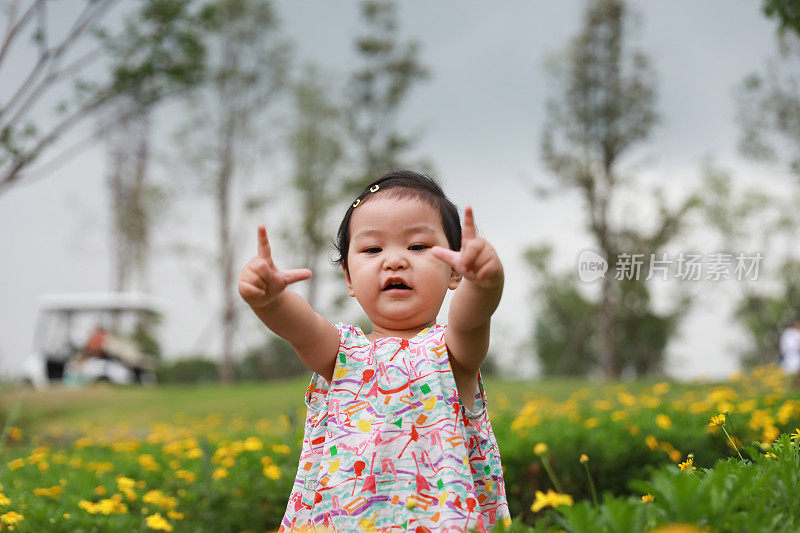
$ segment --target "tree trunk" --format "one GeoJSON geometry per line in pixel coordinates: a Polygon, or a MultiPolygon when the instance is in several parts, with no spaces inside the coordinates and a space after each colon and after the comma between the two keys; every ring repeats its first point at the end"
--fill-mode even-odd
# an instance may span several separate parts
{"type": "Polygon", "coordinates": [[[135,152],[134,171],[134,192],[131,196],[131,200],[136,202],[135,217],[136,232],[131,247],[132,257],[135,266],[135,270],[139,283],[139,290],[148,291],[150,287],[148,264],[150,245],[150,234],[152,199],[148,197],[147,182],[147,169],[149,164],[150,150],[150,121],[148,109],[141,108],[137,115],[135,132],[138,137],[138,144],[135,152]]]}
{"type": "Polygon", "coordinates": [[[233,152],[234,117],[229,114],[223,127],[222,136],[220,173],[218,177],[217,204],[219,219],[219,248],[220,252],[219,261],[222,298],[222,359],[220,367],[220,375],[222,382],[228,384],[234,382],[235,374],[233,355],[233,345],[236,329],[236,316],[234,304],[234,293],[233,244],[231,238],[230,223],[230,201],[233,166],[233,152]]]}
{"type": "Polygon", "coordinates": [[[612,281],[610,277],[611,268],[603,279],[601,288],[600,309],[598,328],[600,340],[600,361],[603,374],[606,378],[614,378],[619,376],[615,371],[614,337],[613,335],[614,319],[612,307],[612,281]]]}

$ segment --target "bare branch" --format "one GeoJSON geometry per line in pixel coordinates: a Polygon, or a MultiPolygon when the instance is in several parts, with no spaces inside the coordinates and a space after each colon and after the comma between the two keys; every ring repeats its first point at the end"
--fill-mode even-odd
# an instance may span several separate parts
{"type": "Polygon", "coordinates": [[[5,189],[19,180],[22,176],[21,169],[38,157],[40,153],[57,139],[61,133],[92,112],[106,102],[110,96],[104,96],[83,107],[71,115],[65,118],[52,129],[49,134],[42,137],[33,147],[22,154],[14,157],[14,161],[9,169],[5,170],[0,175],[0,194],[5,189]]]}
{"type": "MultiPolygon", "coordinates": [[[[88,147],[96,143],[97,139],[103,137],[119,123],[124,122],[140,112],[134,108],[127,112],[120,114],[114,122],[108,122],[80,140],[72,144],[45,162],[26,172],[20,173],[15,179],[9,179],[8,175],[4,173],[0,182],[0,195],[6,186],[11,185],[23,179],[28,185],[48,176],[55,170],[71,160],[88,147]]],[[[86,115],[109,100],[107,98],[103,101],[76,112],[76,114],[86,115]]],[[[182,89],[171,93],[167,96],[176,96],[189,91],[191,89],[182,89]]],[[[39,148],[40,153],[47,146],[39,148]]],[[[36,158],[31,156],[30,160],[36,158]]]]}
{"type": "Polygon", "coordinates": [[[5,56],[20,29],[25,26],[30,18],[36,11],[38,5],[43,3],[45,0],[36,0],[16,23],[13,22],[14,17],[18,6],[20,5],[18,0],[11,9],[12,13],[9,19],[9,23],[6,31],[6,35],[0,48],[0,66],[1,66],[5,56]]]}
{"type": "MultiPolygon", "coordinates": [[[[68,77],[78,72],[91,62],[99,59],[104,51],[104,47],[100,46],[90,51],[68,65],[57,71],[52,72],[44,79],[39,84],[20,107],[12,118],[8,120],[8,124],[13,124],[22,119],[30,108],[35,104],[39,96],[49,87],[63,78],[68,77]]],[[[109,88],[104,89],[109,91],[109,88]]]]}
{"type": "Polygon", "coordinates": [[[38,33],[37,38],[42,54],[44,54],[48,48],[47,41],[47,10],[46,12],[47,5],[45,2],[41,2],[37,11],[38,33]]]}
{"type": "Polygon", "coordinates": [[[24,116],[26,111],[35,103],[44,91],[57,81],[66,70],[71,70],[76,64],[80,64],[89,54],[60,71],[56,70],[60,58],[88,27],[102,17],[105,13],[117,0],[107,0],[102,4],[92,4],[87,6],[78,17],[71,30],[59,45],[42,53],[36,65],[4,108],[0,109],[0,118],[18,107],[12,118],[5,121],[6,124],[14,124],[24,116]],[[46,67],[47,72],[44,78],[35,86],[35,80],[46,67]],[[28,92],[28,97],[19,104],[19,100],[28,92]]]}

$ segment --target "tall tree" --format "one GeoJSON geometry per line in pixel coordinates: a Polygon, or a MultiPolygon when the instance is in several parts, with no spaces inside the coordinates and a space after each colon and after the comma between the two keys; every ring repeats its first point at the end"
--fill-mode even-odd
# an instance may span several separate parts
{"type": "Polygon", "coordinates": [[[292,186],[299,197],[299,221],[294,221],[288,233],[289,238],[295,247],[303,251],[302,265],[316,273],[308,281],[307,301],[316,308],[321,272],[317,269],[330,243],[328,218],[331,208],[336,204],[341,183],[341,176],[339,165],[343,155],[343,131],[340,107],[330,100],[328,87],[315,67],[308,66],[294,88],[295,117],[294,126],[289,139],[289,146],[293,161],[292,186]]]}
{"type": "Polygon", "coordinates": [[[160,188],[148,180],[148,167],[151,156],[150,137],[152,133],[150,113],[134,100],[127,98],[118,98],[104,120],[115,120],[116,124],[104,137],[107,153],[106,184],[108,192],[111,221],[109,234],[112,250],[112,270],[113,290],[122,291],[132,288],[138,279],[138,287],[143,290],[149,290],[148,267],[151,229],[163,197],[160,188]],[[131,108],[139,110],[134,113],[131,108]]]}
{"type": "MultiPolygon", "coordinates": [[[[718,210],[721,220],[729,220],[728,225],[741,229],[741,238],[753,237],[759,229],[758,246],[769,259],[762,277],[773,281],[770,288],[746,288],[737,303],[734,316],[748,334],[748,341],[740,355],[745,366],[775,362],[779,352],[779,339],[781,330],[800,316],[800,255],[796,250],[796,235],[800,225],[797,205],[800,200],[800,91],[800,77],[797,68],[800,63],[800,10],[795,2],[783,0],[764,0],[762,6],[766,15],[777,19],[779,23],[777,35],[779,55],[768,62],[763,71],[751,73],[737,87],[736,96],[739,121],[741,125],[740,152],[747,157],[787,170],[795,179],[790,185],[791,194],[780,197],[769,196],[757,191],[744,192],[744,200],[721,203],[718,210]],[[734,208],[738,205],[747,206],[753,204],[754,198],[758,209],[751,209],[759,221],[742,220],[741,211],[734,208]],[[770,239],[783,236],[787,242],[787,246],[771,246],[770,239]]],[[[731,178],[728,174],[724,183],[732,190],[731,178]]]]}
{"type": "Polygon", "coordinates": [[[364,31],[356,39],[355,44],[362,66],[351,76],[348,90],[349,100],[346,115],[348,128],[357,150],[357,173],[349,182],[347,188],[349,193],[358,192],[372,180],[389,170],[404,165],[406,154],[416,141],[414,136],[401,133],[397,128],[398,114],[412,87],[429,76],[429,70],[419,61],[419,44],[415,41],[399,43],[397,5],[391,0],[366,0],[361,3],[361,15],[364,31]]]}
{"type": "Polygon", "coordinates": [[[207,86],[196,94],[191,104],[194,114],[180,137],[184,155],[199,176],[199,185],[212,201],[216,217],[217,233],[216,261],[221,298],[222,362],[220,369],[222,382],[231,382],[235,376],[233,353],[237,328],[236,287],[234,218],[244,202],[239,195],[242,180],[249,176],[253,161],[263,142],[269,107],[283,91],[289,62],[289,46],[280,35],[278,19],[271,3],[266,0],[216,0],[206,5],[203,14],[209,49],[214,55],[209,61],[207,86]]]}
{"type": "Polygon", "coordinates": [[[191,2],[175,1],[148,6],[161,12],[151,13],[145,20],[158,21],[142,24],[141,20],[128,20],[123,31],[112,42],[107,35],[100,38],[122,71],[132,51],[141,57],[150,57],[147,61],[140,61],[133,67],[140,72],[128,72],[128,82],[118,88],[117,93],[99,113],[98,130],[107,150],[107,186],[111,219],[110,234],[112,250],[113,288],[119,291],[131,288],[138,280],[138,288],[149,290],[148,266],[152,229],[165,205],[164,188],[153,182],[148,172],[152,157],[151,138],[154,132],[154,116],[160,104],[202,83],[205,64],[205,49],[197,27],[199,20],[191,2]],[[165,39],[174,41],[170,47],[178,47],[165,76],[157,77],[146,76],[141,72],[166,61],[161,57],[165,39]]]}
{"type": "Polygon", "coordinates": [[[553,273],[549,263],[553,248],[549,245],[543,245],[526,250],[525,259],[534,274],[536,282],[533,299],[537,303],[535,324],[532,333],[531,343],[539,363],[539,370],[542,375],[588,375],[596,368],[598,354],[596,329],[597,305],[581,293],[573,272],[562,274],[553,273]]]}
{"type": "Polygon", "coordinates": [[[629,304],[652,313],[647,287],[620,283],[617,277],[618,260],[623,253],[643,253],[645,258],[659,251],[678,234],[686,214],[696,206],[698,200],[692,195],[672,209],[659,191],[652,197],[657,205],[658,220],[650,232],[626,219],[626,223],[617,222],[613,209],[622,187],[630,185],[622,166],[625,155],[648,138],[657,120],[654,74],[646,56],[627,43],[630,22],[625,2],[621,0],[597,0],[587,2],[582,27],[559,61],[553,62],[552,76],[556,86],[547,106],[547,119],[542,136],[541,151],[545,164],[564,188],[578,191],[586,206],[586,224],[600,253],[608,262],[609,270],[602,280],[598,320],[600,364],[605,376],[617,376],[629,365],[639,370],[656,369],[664,353],[653,346],[645,369],[637,362],[626,361],[621,349],[626,337],[621,321],[629,304]]]}
{"type": "Polygon", "coordinates": [[[13,185],[59,164],[69,155],[87,144],[88,139],[56,150],[58,141],[121,94],[128,92],[133,87],[148,87],[147,99],[155,101],[174,88],[172,81],[192,79],[202,64],[204,48],[195,36],[189,15],[192,3],[180,0],[138,0],[135,11],[121,30],[113,33],[102,26],[103,20],[120,2],[116,0],[87,0],[79,2],[64,26],[53,24],[50,0],[13,0],[2,5],[7,15],[4,33],[0,42],[0,81],[9,96],[0,103],[0,195],[13,185]],[[14,72],[14,64],[8,61],[19,51],[14,49],[26,38],[31,39],[37,50],[37,59],[29,63],[22,72],[14,72]],[[66,27],[66,32],[54,33],[53,27],[66,27]],[[51,155],[43,161],[39,161],[46,153],[51,155]]]}

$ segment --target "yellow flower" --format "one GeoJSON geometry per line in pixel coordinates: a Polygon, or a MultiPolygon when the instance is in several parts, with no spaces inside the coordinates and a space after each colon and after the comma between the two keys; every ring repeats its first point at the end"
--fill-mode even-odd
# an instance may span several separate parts
{"type": "Polygon", "coordinates": [[[270,479],[275,480],[280,479],[281,475],[280,469],[276,465],[272,464],[273,465],[268,465],[263,468],[263,474],[270,479]]]}
{"type": "Polygon", "coordinates": [[[662,414],[658,414],[656,417],[656,424],[663,429],[670,429],[672,424],[671,420],[668,415],[662,414]]]}
{"type": "Polygon", "coordinates": [[[791,434],[791,439],[793,440],[800,441],[800,429],[796,428],[795,427],[794,433],[791,434]]]}
{"type": "Polygon", "coordinates": [[[643,503],[649,503],[655,500],[653,496],[649,494],[645,494],[645,495],[641,497],[642,504],[643,503]]]}
{"type": "Polygon", "coordinates": [[[167,496],[159,490],[152,490],[144,494],[143,501],[147,503],[151,503],[165,508],[170,510],[175,508],[177,504],[177,498],[167,496]]]}
{"type": "Polygon", "coordinates": [[[547,444],[543,443],[540,442],[534,446],[534,451],[537,455],[541,456],[547,453],[548,452],[548,448],[547,444]]]}
{"type": "Polygon", "coordinates": [[[203,456],[203,452],[201,448],[194,447],[186,451],[186,457],[190,459],[194,459],[199,458],[203,456]]]}
{"type": "Polygon", "coordinates": [[[658,441],[654,436],[650,435],[648,435],[645,439],[645,441],[647,445],[651,450],[655,450],[658,446],[658,441]]]}
{"type": "Polygon", "coordinates": [[[147,517],[146,520],[146,524],[150,529],[167,531],[171,531],[174,529],[165,518],[158,513],[147,517]]]}
{"type": "Polygon", "coordinates": [[[25,465],[25,460],[20,458],[12,460],[8,464],[8,466],[12,469],[10,470],[15,470],[25,465]]]}
{"type": "Polygon", "coordinates": [[[85,448],[92,445],[93,444],[92,440],[87,437],[82,437],[78,439],[73,443],[73,447],[80,450],[81,449],[85,448]]]}
{"type": "Polygon", "coordinates": [[[141,454],[138,458],[140,465],[151,471],[155,471],[159,470],[159,466],[151,454],[141,454]]]}
{"type": "Polygon", "coordinates": [[[96,503],[85,500],[79,501],[79,507],[85,510],[91,514],[97,514],[99,513],[107,515],[116,513],[119,514],[124,514],[128,512],[128,506],[120,501],[122,497],[120,494],[114,494],[111,498],[101,500],[96,503]]]}
{"type": "Polygon", "coordinates": [[[770,458],[777,459],[777,457],[774,453],[770,452],[766,452],[765,455],[766,457],[770,458]]]}
{"type": "MultiPolygon", "coordinates": [[[[6,512],[8,513],[0,515],[0,522],[10,526],[14,526],[25,518],[20,514],[13,511],[6,512]]],[[[13,530],[13,527],[8,528],[13,530]]]]}
{"type": "Polygon", "coordinates": [[[180,520],[184,518],[184,514],[173,510],[169,510],[171,511],[168,511],[168,517],[176,520],[180,520]]]}
{"type": "Polygon", "coordinates": [[[6,506],[11,504],[11,500],[7,497],[2,493],[0,493],[0,506],[6,506]]]}
{"type": "Polygon", "coordinates": [[[135,480],[120,475],[115,478],[119,490],[132,489],[135,485],[135,480]]]}
{"type": "Polygon", "coordinates": [[[532,512],[537,512],[547,506],[557,507],[562,505],[573,506],[573,499],[570,495],[560,494],[550,489],[549,489],[546,494],[539,491],[535,491],[535,500],[531,507],[532,512]]]}
{"type": "Polygon", "coordinates": [[[598,426],[598,419],[594,417],[589,417],[591,418],[586,419],[584,423],[584,425],[588,428],[593,428],[598,426]]]}
{"type": "Polygon", "coordinates": [[[670,524],[657,528],[649,533],[707,533],[709,530],[706,528],[701,529],[693,524],[670,524]]]}
{"type": "Polygon", "coordinates": [[[581,454],[580,457],[580,462],[583,464],[589,461],[589,457],[585,454],[581,454]]]}
{"type": "Polygon", "coordinates": [[[762,434],[762,441],[765,442],[770,443],[776,440],[780,434],[780,430],[774,425],[770,425],[765,427],[762,434]]]}
{"type": "Polygon", "coordinates": [[[228,476],[228,471],[226,468],[218,467],[214,472],[211,477],[216,480],[216,479],[220,479],[224,478],[228,476]]]}
{"type": "Polygon", "coordinates": [[[54,486],[49,488],[34,488],[34,494],[38,496],[44,496],[56,499],[60,497],[63,488],[59,485],[54,486]]]}
{"type": "Polygon", "coordinates": [[[670,386],[668,383],[662,382],[654,385],[652,388],[653,393],[658,395],[662,395],[669,391],[670,386]]]}
{"type": "Polygon", "coordinates": [[[286,455],[290,453],[291,449],[288,445],[280,444],[273,444],[270,449],[276,453],[277,453],[286,455]]]}
{"type": "Polygon", "coordinates": [[[679,462],[682,457],[682,453],[679,451],[673,448],[668,453],[670,457],[670,459],[674,462],[679,462]]]}
{"type": "Polygon", "coordinates": [[[189,483],[193,483],[196,479],[196,474],[192,472],[184,470],[179,470],[176,472],[176,476],[183,479],[189,483]]]}
{"type": "Polygon", "coordinates": [[[248,437],[244,442],[244,449],[248,451],[257,451],[263,449],[263,444],[261,440],[257,437],[248,437]]]}
{"type": "Polygon", "coordinates": [[[715,416],[711,416],[710,423],[707,425],[710,427],[723,426],[725,422],[725,417],[727,416],[723,413],[720,414],[715,416]]]}
{"type": "Polygon", "coordinates": [[[680,467],[681,471],[685,471],[690,470],[688,471],[696,470],[696,467],[693,466],[693,458],[689,458],[684,462],[679,464],[678,466],[680,467]]]}

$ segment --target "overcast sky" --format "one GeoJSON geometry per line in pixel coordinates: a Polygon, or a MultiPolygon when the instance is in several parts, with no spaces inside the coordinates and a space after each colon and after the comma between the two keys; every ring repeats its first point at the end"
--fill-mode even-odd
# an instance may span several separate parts
{"type": "MultiPolygon", "coordinates": [[[[506,291],[494,320],[492,351],[506,364],[529,335],[533,317],[530,295],[534,280],[520,257],[527,246],[547,241],[555,244],[558,269],[574,269],[578,254],[593,243],[585,231],[580,199],[571,193],[538,200],[531,192],[533,185],[554,183],[540,162],[538,149],[548,89],[544,61],[549,53],[562,49],[580,27],[582,2],[509,1],[501,2],[405,0],[400,7],[402,34],[421,42],[421,59],[431,70],[433,78],[415,88],[403,110],[399,125],[422,133],[416,152],[431,159],[447,192],[459,206],[473,205],[480,231],[497,249],[506,268],[506,291]]],[[[636,152],[641,182],[665,184],[672,199],[687,194],[699,179],[702,159],[711,156],[718,164],[734,169],[738,177],[773,192],[784,190],[788,180],[780,172],[742,160],[735,151],[738,134],[732,88],[775,55],[775,21],[764,19],[757,0],[655,0],[631,3],[643,19],[635,39],[651,58],[658,77],[658,108],[662,119],[651,140],[636,152]]],[[[48,292],[106,291],[110,286],[106,204],[103,188],[104,156],[102,146],[92,146],[61,168],[31,184],[17,187],[0,196],[0,277],[3,281],[0,308],[0,374],[14,374],[31,351],[38,296],[48,292]]],[[[209,206],[198,202],[195,207],[176,206],[156,237],[159,252],[152,265],[153,292],[168,302],[162,340],[169,357],[217,344],[220,332],[215,323],[216,284],[197,263],[161,253],[169,243],[181,240],[211,247],[215,235],[209,206]]],[[[681,377],[721,377],[737,369],[734,351],[743,338],[730,318],[730,304],[741,288],[729,283],[705,294],[669,348],[669,373],[681,377]]],[[[312,61],[341,76],[354,67],[353,37],[358,28],[358,2],[292,1],[277,2],[284,34],[295,43],[295,58],[312,61]]],[[[253,179],[273,183],[285,179],[289,169],[277,149],[268,167],[256,170],[253,179]]],[[[259,215],[269,230],[280,227],[293,215],[274,204],[259,215]]],[[[274,243],[275,261],[284,268],[304,266],[290,262],[296,256],[288,243],[274,243]]],[[[255,253],[255,228],[242,229],[240,265],[255,253]]],[[[648,205],[640,203],[625,215],[647,225],[648,205]]],[[[242,339],[255,339],[261,330],[249,315],[242,339]]],[[[675,286],[667,282],[656,288],[656,297],[667,301],[675,286]]],[[[0,75],[24,69],[24,54],[16,55],[17,64],[0,75]]],[[[352,307],[340,316],[328,316],[333,322],[354,317],[352,307]]],[[[152,171],[161,178],[171,171],[158,163],[152,171]]],[[[163,144],[161,156],[169,158],[169,144],[163,144]]],[[[688,240],[686,246],[711,243],[688,240]]],[[[327,267],[316,275],[332,276],[327,267]]]]}

